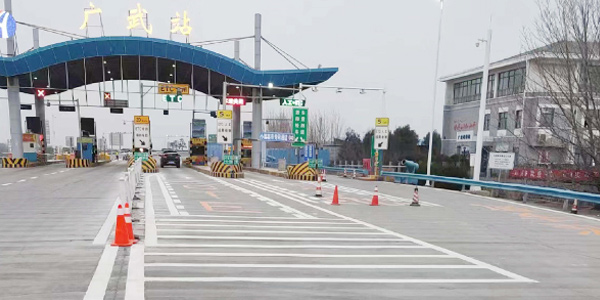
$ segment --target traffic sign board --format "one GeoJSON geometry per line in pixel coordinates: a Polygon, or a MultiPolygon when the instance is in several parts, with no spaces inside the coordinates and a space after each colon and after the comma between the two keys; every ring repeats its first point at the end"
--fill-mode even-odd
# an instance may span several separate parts
{"type": "Polygon", "coordinates": [[[229,165],[238,165],[240,161],[240,156],[236,155],[232,155],[227,154],[223,155],[223,160],[224,164],[229,165]]]}
{"type": "Polygon", "coordinates": [[[158,93],[161,94],[184,94],[189,95],[189,85],[187,84],[175,84],[163,83],[159,83],[158,86],[158,93]]]}
{"type": "Polygon", "coordinates": [[[134,124],[149,124],[149,116],[134,116],[134,124]]]}
{"type": "Polygon", "coordinates": [[[308,128],[308,109],[304,108],[293,108],[293,124],[294,142],[291,146],[298,147],[302,147],[307,142],[308,128]]]}
{"type": "Polygon", "coordinates": [[[388,146],[389,131],[388,127],[376,127],[375,129],[374,142],[374,149],[379,150],[387,150],[388,146]]]}
{"type": "Polygon", "coordinates": [[[219,110],[217,113],[217,118],[220,119],[232,119],[232,111],[230,110],[219,110]]]}
{"type": "Polygon", "coordinates": [[[280,98],[280,106],[302,107],[304,107],[306,102],[306,100],[300,99],[282,98],[280,98]]]}
{"type": "Polygon", "coordinates": [[[389,118],[376,118],[376,127],[388,127],[389,125],[389,118]]]}
{"type": "Polygon", "coordinates": [[[222,144],[232,144],[233,142],[232,125],[232,120],[230,119],[217,119],[217,143],[222,144]]]}
{"type": "Polygon", "coordinates": [[[182,102],[183,98],[181,94],[172,95],[168,94],[169,95],[163,95],[163,101],[167,102],[178,103],[182,102]]]}
{"type": "Polygon", "coordinates": [[[150,127],[149,123],[145,124],[135,123],[133,132],[134,138],[134,148],[149,148],[150,146],[150,127]]]}

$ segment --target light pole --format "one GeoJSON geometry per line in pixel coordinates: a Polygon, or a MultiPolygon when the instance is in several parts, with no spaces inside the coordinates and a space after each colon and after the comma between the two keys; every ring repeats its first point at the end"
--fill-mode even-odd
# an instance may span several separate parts
{"type": "MultiPolygon", "coordinates": [[[[483,138],[484,124],[485,113],[487,94],[487,87],[489,72],[489,65],[492,35],[491,25],[487,33],[487,39],[479,41],[486,43],[486,49],[484,61],[483,73],[480,98],[479,109],[478,128],[477,133],[476,148],[474,169],[473,180],[480,180],[481,165],[482,159],[483,138]]],[[[481,190],[481,186],[471,186],[471,191],[477,191],[481,190]]]]}
{"type": "MultiPolygon", "coordinates": [[[[445,0],[440,0],[440,14],[439,18],[438,31],[437,46],[436,55],[435,74],[433,88],[433,96],[431,116],[431,128],[429,136],[428,154],[427,169],[427,175],[431,175],[431,168],[433,145],[433,137],[435,126],[435,114],[437,91],[437,86],[439,65],[440,47],[443,13],[443,1],[445,0]]],[[[429,187],[430,183],[428,179],[425,184],[429,187]]]]}

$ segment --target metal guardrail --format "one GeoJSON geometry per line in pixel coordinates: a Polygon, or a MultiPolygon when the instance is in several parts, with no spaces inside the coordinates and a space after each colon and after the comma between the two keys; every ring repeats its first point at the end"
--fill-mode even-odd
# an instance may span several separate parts
{"type": "Polygon", "coordinates": [[[505,183],[486,181],[477,181],[470,179],[432,175],[417,174],[409,173],[387,172],[382,172],[381,176],[388,176],[396,178],[410,178],[422,180],[427,180],[440,182],[444,182],[462,185],[478,186],[483,187],[503,190],[520,192],[541,195],[567,199],[575,199],[588,202],[600,204],[600,194],[587,193],[563,189],[528,185],[511,183],[505,183]]]}
{"type": "Polygon", "coordinates": [[[365,170],[361,168],[351,168],[333,167],[322,167],[322,169],[324,169],[328,171],[339,172],[343,172],[345,171],[351,173],[355,171],[364,175],[368,175],[368,170],[365,170]]]}
{"type": "Polygon", "coordinates": [[[123,183],[122,194],[121,200],[123,203],[127,202],[131,203],[135,195],[135,189],[137,185],[141,182],[142,178],[141,179],[142,171],[142,159],[138,158],[127,170],[121,180],[123,183]]]}

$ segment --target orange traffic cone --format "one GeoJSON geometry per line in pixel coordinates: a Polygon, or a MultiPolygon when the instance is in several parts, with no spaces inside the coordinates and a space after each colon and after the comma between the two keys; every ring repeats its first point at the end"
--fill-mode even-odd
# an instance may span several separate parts
{"type": "Polygon", "coordinates": [[[113,246],[128,247],[132,245],[133,241],[129,239],[127,225],[125,219],[122,205],[119,204],[117,210],[117,217],[115,229],[115,240],[111,245],[113,246]]]}
{"type": "Polygon", "coordinates": [[[317,184],[315,196],[318,197],[322,197],[322,188],[321,184],[322,178],[320,175],[318,178],[318,184],[317,184]]]}
{"type": "Polygon", "coordinates": [[[133,231],[131,214],[131,210],[128,202],[126,202],[125,205],[124,212],[124,216],[125,222],[127,226],[128,232],[128,237],[134,244],[138,242],[137,241],[134,236],[133,231]]]}
{"type": "Polygon", "coordinates": [[[378,200],[378,188],[379,187],[375,186],[374,194],[372,200],[371,206],[377,206],[379,205],[378,200]]]}
{"type": "Polygon", "coordinates": [[[333,197],[333,201],[332,201],[331,205],[339,205],[338,192],[338,187],[336,184],[333,197]]]}
{"type": "Polygon", "coordinates": [[[413,195],[413,202],[409,205],[412,206],[420,206],[419,202],[419,198],[418,189],[419,188],[415,187],[413,195]]]}
{"type": "Polygon", "coordinates": [[[573,205],[571,209],[571,213],[574,214],[578,214],[578,200],[576,199],[574,199],[573,205]]]}

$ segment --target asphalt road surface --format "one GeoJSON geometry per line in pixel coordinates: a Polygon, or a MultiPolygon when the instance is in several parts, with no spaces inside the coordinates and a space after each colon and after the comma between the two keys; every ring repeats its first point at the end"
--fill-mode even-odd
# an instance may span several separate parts
{"type": "Polygon", "coordinates": [[[0,170],[0,224],[4,229],[0,236],[0,299],[82,299],[86,294],[89,299],[600,299],[597,281],[600,276],[600,226],[598,219],[568,214],[514,202],[420,187],[421,207],[410,207],[414,186],[380,182],[374,183],[328,176],[328,182],[323,183],[323,198],[314,197],[316,183],[290,180],[246,172],[246,179],[214,178],[187,168],[162,168],[159,173],[144,175],[145,187],[140,193],[144,207],[133,212],[140,242],[130,248],[115,249],[106,245],[112,239],[103,228],[112,226],[107,217],[115,205],[123,163],[118,162],[92,169],[67,170],[58,166],[21,170],[0,170]],[[340,206],[330,206],[334,185],[339,187],[340,206]],[[375,185],[379,188],[379,206],[369,206],[375,185]]]}

